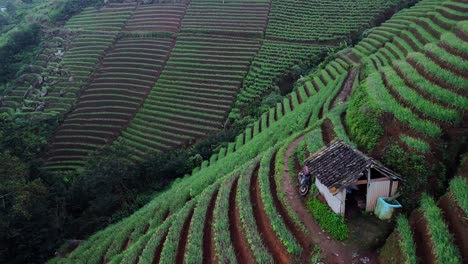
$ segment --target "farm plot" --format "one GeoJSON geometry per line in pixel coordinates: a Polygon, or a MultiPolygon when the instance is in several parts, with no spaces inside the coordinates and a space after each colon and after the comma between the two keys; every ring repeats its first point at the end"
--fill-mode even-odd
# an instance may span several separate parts
{"type": "Polygon", "coordinates": [[[342,1],[336,1],[330,0],[324,1],[286,0],[272,0],[269,23],[266,32],[266,38],[281,39],[295,41],[316,41],[343,40],[349,40],[350,34],[354,33],[367,27],[371,27],[369,21],[378,17],[380,13],[390,7],[390,2],[381,0],[377,1],[350,0],[342,1]]]}
{"type": "Polygon", "coordinates": [[[47,163],[50,168],[59,168],[81,164],[87,153],[96,149],[111,141],[119,135],[121,129],[128,124],[140,107],[156,81],[162,68],[165,63],[173,45],[173,38],[123,38],[118,41],[111,51],[107,53],[99,69],[93,76],[92,82],[82,93],[79,101],[72,112],[68,114],[63,124],[56,133],[52,142],[51,149],[47,163]]]}
{"type": "Polygon", "coordinates": [[[114,5],[116,6],[104,7],[100,9],[96,9],[92,7],[85,8],[81,13],[73,17],[66,23],[65,28],[68,29],[94,30],[97,31],[120,31],[136,7],[136,5],[114,5]]]}
{"type": "Polygon", "coordinates": [[[319,46],[300,44],[295,44],[281,43],[270,41],[265,41],[253,61],[249,70],[248,74],[244,80],[242,88],[237,97],[235,105],[239,107],[250,102],[261,95],[270,90],[273,84],[278,82],[281,78],[285,78],[290,73],[292,66],[303,64],[316,64],[318,60],[319,55],[327,49],[323,46],[319,46]]]}
{"type": "Polygon", "coordinates": [[[181,22],[186,10],[186,5],[182,4],[152,4],[150,5],[139,5],[131,17],[128,21],[124,29],[126,31],[152,31],[175,32],[179,31],[181,22]]]}
{"type": "Polygon", "coordinates": [[[247,35],[262,36],[265,29],[268,18],[269,10],[269,0],[252,1],[244,0],[229,0],[225,1],[209,0],[192,0],[187,10],[187,13],[182,22],[182,31],[187,33],[191,32],[224,34],[231,35],[247,35]]]}
{"type": "Polygon", "coordinates": [[[17,81],[18,86],[8,94],[5,100],[5,106],[13,110],[17,113],[30,114],[51,115],[62,114],[69,110],[77,98],[77,94],[88,81],[90,76],[94,70],[96,65],[105,52],[112,44],[116,37],[116,33],[102,33],[98,34],[91,32],[82,32],[73,35],[73,41],[65,47],[67,40],[59,37],[53,39],[37,58],[35,66],[31,66],[31,70],[36,72],[19,77],[17,81]]]}
{"type": "MultiPolygon", "coordinates": [[[[400,33],[404,36],[414,36],[414,40],[420,43],[415,47],[408,43],[411,38],[394,38],[395,45],[388,43],[382,48],[378,50],[375,57],[370,56],[371,60],[367,62],[369,67],[369,77],[366,83],[370,97],[379,101],[380,107],[386,111],[393,113],[395,117],[407,126],[421,134],[419,136],[439,137],[443,128],[458,127],[464,118],[464,113],[468,106],[468,79],[464,73],[468,64],[466,57],[455,55],[449,52],[450,47],[445,45],[444,38],[452,38],[451,44],[454,50],[461,49],[466,45],[466,41],[452,33],[441,30],[431,36],[426,27],[418,28],[410,24],[409,28],[400,33]],[[435,36],[441,36],[441,41],[435,39],[435,36]],[[400,48],[407,47],[404,51],[400,48]],[[417,50],[421,52],[411,52],[417,50]]],[[[463,25],[467,22],[459,22],[454,31],[462,31],[463,25]]],[[[457,23],[452,20],[451,24],[457,23]]]]}
{"type": "MultiPolygon", "coordinates": [[[[407,30],[410,24],[415,22],[422,17],[427,17],[427,12],[433,12],[438,5],[440,5],[440,1],[420,1],[414,6],[408,9],[403,10],[392,17],[392,19],[385,22],[380,26],[372,31],[366,38],[361,41],[352,49],[354,54],[362,58],[363,58],[374,53],[386,43],[399,36],[403,30],[407,30]]],[[[398,42],[398,40],[394,40],[393,42],[398,42]]]]}
{"type": "Polygon", "coordinates": [[[142,157],[148,153],[153,153],[169,149],[205,137],[208,133],[213,132],[221,128],[247,70],[247,66],[259,47],[258,41],[240,38],[231,38],[216,36],[198,36],[185,34],[179,36],[170,58],[155,86],[142,107],[129,126],[123,133],[123,137],[126,142],[134,147],[136,156],[142,157]]]}

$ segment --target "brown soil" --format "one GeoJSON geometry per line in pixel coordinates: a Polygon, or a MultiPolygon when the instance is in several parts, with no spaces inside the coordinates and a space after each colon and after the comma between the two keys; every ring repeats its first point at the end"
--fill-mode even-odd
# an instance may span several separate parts
{"type": "Polygon", "coordinates": [[[441,68],[446,69],[461,77],[465,77],[466,75],[466,71],[460,68],[456,65],[450,63],[446,61],[442,58],[438,56],[431,52],[425,52],[425,55],[441,67],[441,68]]]}
{"type": "Polygon", "coordinates": [[[321,128],[322,132],[322,137],[323,141],[325,144],[329,144],[336,136],[332,122],[327,118],[322,124],[321,128]]]}
{"type": "Polygon", "coordinates": [[[449,83],[444,80],[438,78],[429,72],[426,72],[426,70],[423,65],[417,64],[414,60],[410,59],[408,59],[408,63],[412,65],[418,72],[421,75],[426,79],[432,82],[433,83],[450,90],[456,93],[458,89],[459,91],[459,87],[457,87],[449,83]]]}
{"type": "Polygon", "coordinates": [[[229,228],[231,237],[231,241],[235,251],[238,263],[254,263],[255,261],[249,244],[246,238],[244,231],[242,227],[242,222],[241,222],[238,208],[236,206],[236,202],[238,183],[239,178],[237,178],[233,184],[230,195],[229,200],[229,228]]]}
{"type": "Polygon", "coordinates": [[[160,259],[162,251],[163,246],[168,234],[169,230],[167,230],[163,236],[155,250],[155,253],[153,259],[153,264],[159,264],[160,259]]]}
{"type": "Polygon", "coordinates": [[[349,135],[350,135],[348,126],[347,125],[346,120],[346,116],[347,112],[345,110],[340,116],[340,118],[341,122],[346,134],[349,135]]]}
{"type": "Polygon", "coordinates": [[[132,230],[126,239],[121,248],[120,253],[124,252],[128,247],[130,243],[130,238],[131,234],[135,231],[133,230],[132,230]]]}
{"type": "Polygon", "coordinates": [[[416,248],[416,255],[420,263],[429,264],[437,264],[436,258],[433,253],[431,249],[432,242],[427,230],[427,221],[422,214],[418,211],[414,211],[411,215],[410,220],[410,225],[413,233],[413,237],[415,242],[416,248]]]}
{"type": "Polygon", "coordinates": [[[209,204],[207,211],[203,233],[204,233],[203,238],[203,263],[208,263],[206,264],[214,263],[215,249],[214,251],[213,229],[212,230],[213,222],[213,213],[216,200],[218,193],[218,189],[213,195],[209,204]]]}
{"type": "Polygon", "coordinates": [[[253,212],[258,230],[266,247],[273,257],[278,263],[289,263],[289,256],[286,249],[279,239],[276,235],[273,229],[269,219],[266,213],[261,197],[260,188],[258,178],[258,171],[259,169],[258,164],[253,173],[250,185],[251,201],[253,212]]]}
{"type": "Polygon", "coordinates": [[[398,75],[403,79],[406,85],[414,90],[423,97],[427,100],[428,100],[441,105],[448,108],[454,108],[454,107],[440,100],[433,96],[429,93],[423,90],[419,87],[417,83],[415,83],[409,78],[406,75],[402,70],[395,65],[393,65],[393,68],[398,75]]]}
{"type": "Polygon", "coordinates": [[[147,232],[150,226],[150,224],[146,224],[143,231],[142,235],[145,235],[147,232]]]}
{"type": "Polygon", "coordinates": [[[440,198],[439,202],[439,206],[443,212],[451,234],[453,234],[455,242],[462,256],[463,263],[468,263],[468,220],[465,215],[462,209],[458,205],[450,192],[440,198]]]}
{"type": "MultiPolygon", "coordinates": [[[[307,263],[310,259],[310,254],[314,246],[314,244],[310,238],[309,234],[304,233],[302,229],[296,224],[289,214],[287,210],[283,204],[282,204],[277,195],[278,191],[275,179],[275,170],[276,152],[273,157],[270,161],[270,172],[269,176],[270,180],[270,189],[273,200],[275,207],[279,213],[282,217],[287,228],[294,236],[301,245],[303,249],[303,251],[300,257],[302,263],[307,263]]],[[[290,165],[286,159],[284,165],[286,169],[290,165]]],[[[294,149],[298,146],[296,145],[294,149]]]]}
{"type": "Polygon", "coordinates": [[[184,261],[184,260],[186,249],[186,245],[188,240],[188,236],[190,225],[191,220],[195,209],[191,209],[191,211],[188,216],[184,224],[181,232],[180,239],[178,245],[177,255],[176,256],[175,263],[180,264],[186,263],[184,261]]]}
{"type": "Polygon", "coordinates": [[[352,69],[348,71],[348,75],[344,83],[343,83],[339,93],[334,99],[329,109],[333,109],[337,104],[343,104],[347,99],[347,98],[352,91],[353,86],[355,78],[356,78],[358,73],[359,73],[359,66],[357,66],[352,68],[352,69]]]}
{"type": "Polygon", "coordinates": [[[400,95],[388,81],[387,77],[384,72],[381,72],[382,79],[384,83],[384,84],[388,91],[394,98],[396,100],[404,107],[409,109],[420,118],[422,119],[426,119],[432,121],[433,123],[442,125],[442,121],[436,119],[432,117],[425,114],[425,113],[418,109],[416,107],[401,96],[400,95]]]}
{"type": "Polygon", "coordinates": [[[443,42],[440,42],[440,44],[438,44],[448,52],[456,56],[458,56],[466,60],[467,58],[468,60],[468,54],[462,51],[450,46],[443,42]]]}

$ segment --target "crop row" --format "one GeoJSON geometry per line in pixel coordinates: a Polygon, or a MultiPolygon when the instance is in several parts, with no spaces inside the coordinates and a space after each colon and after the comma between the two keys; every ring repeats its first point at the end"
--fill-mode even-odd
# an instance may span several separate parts
{"type": "Polygon", "coordinates": [[[234,38],[223,38],[217,37],[209,38],[205,36],[197,37],[189,35],[182,35],[177,38],[176,44],[166,65],[153,89],[149,94],[143,106],[129,126],[129,130],[123,136],[129,142],[133,142],[139,156],[144,156],[144,153],[152,153],[167,149],[158,144],[158,137],[170,134],[174,141],[166,146],[171,148],[195,140],[208,133],[218,130],[222,125],[227,112],[230,108],[236,92],[241,83],[248,64],[259,45],[259,43],[248,39],[234,38]],[[152,131],[154,137],[142,138],[140,134],[135,134],[137,124],[148,126],[145,130],[152,131]],[[239,69],[234,71],[218,69],[216,61],[223,65],[239,65],[239,69]],[[205,67],[198,67],[201,63],[205,67]]]}
{"type": "Polygon", "coordinates": [[[187,12],[182,22],[182,30],[188,32],[215,32],[221,34],[232,34],[236,35],[248,33],[257,33],[262,34],[265,29],[268,17],[269,9],[269,5],[268,1],[259,1],[255,2],[241,1],[230,1],[226,3],[218,1],[193,0],[187,8],[187,12]]]}
{"type": "Polygon", "coordinates": [[[132,13],[136,6],[129,6],[120,8],[105,7],[100,9],[96,9],[91,7],[87,8],[82,12],[78,15],[74,16],[66,23],[65,28],[72,29],[96,30],[103,31],[120,31],[132,13]]]}
{"type": "Polygon", "coordinates": [[[269,22],[266,33],[266,37],[293,40],[319,40],[342,39],[347,35],[356,31],[363,27],[369,26],[369,19],[375,18],[377,14],[390,6],[388,2],[384,1],[365,2],[361,1],[299,1],[288,0],[288,1],[273,0],[271,9],[269,22]]]}
{"type": "MultiPolygon", "coordinates": [[[[261,199],[265,212],[274,225],[266,225],[266,227],[275,228],[274,232],[289,232],[290,241],[296,240],[284,224],[284,220],[276,211],[271,191],[270,184],[274,179],[270,172],[270,162],[274,152],[272,146],[288,137],[288,135],[302,130],[308,121],[311,109],[318,112],[318,108],[325,103],[326,99],[333,96],[335,88],[330,82],[329,87],[324,87],[313,94],[303,91],[291,94],[298,100],[286,98],[283,104],[279,104],[277,108],[273,108],[267,115],[262,116],[261,125],[256,125],[249,137],[249,144],[240,143],[236,145],[233,141],[226,149],[222,149],[218,155],[211,159],[209,167],[207,162],[192,175],[174,183],[169,191],[164,191],[149,204],[130,217],[95,235],[83,243],[64,261],[69,260],[80,262],[82,256],[89,259],[91,255],[96,259],[101,259],[107,250],[110,234],[129,229],[132,230],[137,228],[137,223],[144,225],[145,221],[138,221],[139,217],[147,221],[153,218],[155,208],[163,212],[170,210],[171,216],[161,223],[151,224],[148,230],[138,235],[131,232],[128,247],[120,253],[112,257],[108,253],[109,263],[117,263],[126,260],[133,264],[137,258],[140,263],[155,261],[160,262],[162,246],[168,235],[167,231],[175,221],[184,222],[186,213],[181,214],[181,221],[177,220],[180,212],[188,212],[184,209],[180,210],[190,197],[197,201],[206,200],[209,194],[198,197],[207,187],[217,180],[222,181],[229,179],[224,185],[223,197],[228,197],[231,189],[228,183],[233,184],[237,175],[242,175],[239,180],[238,203],[248,198],[242,194],[246,194],[249,176],[252,184],[255,176],[255,171],[250,177],[252,166],[255,166],[252,161],[257,155],[268,150],[268,154],[262,154],[262,160],[258,174],[258,182],[261,193],[261,199]],[[247,167],[242,165],[249,165],[248,171],[243,173],[237,169],[247,167]],[[283,225],[283,231],[278,230],[281,221],[283,225]],[[304,96],[299,100],[299,93],[304,96]],[[284,126],[291,129],[284,131],[284,126]],[[99,247],[93,245],[102,243],[99,247]],[[227,178],[219,175],[228,175],[227,178]]],[[[227,218],[214,217],[214,221],[218,222],[215,233],[217,237],[226,238],[215,243],[224,246],[231,241],[230,235],[222,221],[227,221],[229,214],[225,210],[227,205],[229,209],[229,200],[218,198],[222,195],[220,190],[215,208],[216,214],[227,218]]],[[[301,251],[301,246],[297,243],[285,246],[292,252],[297,252],[301,251]]],[[[248,219],[249,211],[238,210],[244,221],[248,219]]],[[[236,261],[235,254],[222,254],[236,261]]],[[[338,82],[341,78],[334,76],[328,76],[338,82]]],[[[199,209],[195,209],[193,217],[204,213],[196,213],[199,209]]],[[[199,241],[200,237],[192,236],[192,239],[199,241]]],[[[164,256],[173,257],[171,252],[164,256]]],[[[188,253],[185,259],[189,260],[188,256],[194,256],[188,253]]],[[[201,226],[193,222],[192,226],[201,226]]],[[[166,245],[175,245],[172,241],[166,245]]],[[[318,119],[314,119],[311,123],[315,123],[318,119]]],[[[288,236],[281,235],[282,239],[288,236]]],[[[191,239],[187,242],[189,247],[191,239]]],[[[62,262],[59,258],[55,261],[62,262]]],[[[202,205],[208,206],[207,202],[202,205]]],[[[253,224],[252,219],[249,224],[253,224]]]]}
{"type": "Polygon", "coordinates": [[[154,5],[139,5],[131,17],[128,21],[124,29],[126,31],[163,31],[174,32],[178,31],[180,27],[181,21],[185,13],[186,5],[173,5],[175,4],[165,5],[158,4],[154,5]]]}
{"type": "MultiPolygon", "coordinates": [[[[89,126],[107,124],[112,126],[110,130],[106,128],[113,136],[104,135],[96,133],[92,136],[99,138],[104,136],[103,141],[91,141],[90,138],[79,138],[82,143],[88,142],[96,148],[110,141],[117,136],[122,128],[129,122],[140,106],[156,80],[160,70],[161,70],[172,47],[172,41],[162,41],[150,39],[122,39],[117,42],[113,50],[107,53],[109,55],[104,58],[102,65],[93,76],[93,83],[84,90],[80,99],[74,110],[67,116],[62,127],[66,128],[68,124],[76,124],[89,126]],[[149,48],[138,52],[133,52],[128,44],[132,41],[152,46],[154,50],[165,51],[165,54],[156,53],[149,48]],[[135,62],[151,60],[152,64],[142,64],[134,68],[130,71],[124,67],[119,67],[120,63],[126,63],[129,59],[135,62]],[[114,83],[119,83],[118,88],[114,83]],[[119,58],[115,61],[114,62],[114,58],[119,58]],[[133,86],[132,90],[128,89],[133,86]],[[121,47],[120,43],[124,43],[121,47]],[[134,87],[138,84],[138,88],[134,87]]],[[[64,146],[53,140],[51,153],[50,151],[49,156],[52,160],[55,156],[61,156],[65,147],[69,150],[69,145],[64,146]]],[[[76,151],[79,151],[80,146],[74,145],[76,151]]],[[[66,165],[66,160],[61,160],[62,165],[66,165]]]]}
{"type": "Polygon", "coordinates": [[[271,42],[264,42],[258,53],[255,57],[248,73],[243,83],[243,87],[237,97],[235,105],[238,107],[249,102],[270,89],[272,85],[290,73],[292,67],[298,67],[303,64],[305,65],[318,63],[317,62],[320,53],[324,51],[324,47],[296,44],[287,44],[271,42]]]}

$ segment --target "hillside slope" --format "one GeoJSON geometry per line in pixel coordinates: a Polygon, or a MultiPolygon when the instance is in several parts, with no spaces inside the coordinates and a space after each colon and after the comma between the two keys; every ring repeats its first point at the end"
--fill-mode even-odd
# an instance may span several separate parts
{"type": "Polygon", "coordinates": [[[110,144],[118,139],[131,146],[134,161],[141,161],[150,155],[191,144],[223,128],[228,115],[235,121],[246,106],[273,90],[273,86],[284,78],[288,79],[293,66],[301,68],[317,64],[329,48],[339,47],[340,42],[349,41],[382,17],[405,1],[373,1],[370,6],[367,1],[319,1],[315,4],[308,1],[252,1],[237,0],[223,1],[193,0],[176,3],[139,4],[131,3],[111,3],[100,9],[90,7],[68,20],[63,29],[50,29],[41,51],[34,64],[26,68],[9,93],[2,101],[0,111],[16,116],[34,119],[63,117],[64,121],[51,139],[49,152],[45,155],[47,168],[55,170],[72,170],[81,168],[90,153],[110,144]],[[304,17],[299,25],[292,15],[296,12],[304,17]],[[327,23],[317,23],[324,15],[327,23]],[[329,33],[328,25],[333,25],[333,32],[329,33]],[[342,13],[337,21],[336,12],[342,13]],[[340,12],[344,8],[350,12],[340,12]]]}
{"type": "Polygon", "coordinates": [[[316,245],[320,248],[323,256],[333,263],[360,257],[370,257],[370,261],[376,261],[372,252],[355,252],[357,245],[345,245],[326,236],[319,228],[300,204],[293,186],[292,158],[299,160],[308,153],[312,153],[336,136],[349,140],[358,140],[357,144],[377,146],[376,156],[383,154],[377,149],[395,138],[399,144],[407,144],[408,151],[418,153],[437,147],[439,142],[452,143],[449,139],[440,137],[442,133],[459,133],[466,128],[466,76],[457,73],[457,69],[463,69],[468,61],[465,52],[468,40],[466,16],[468,4],[461,1],[445,1],[423,0],[413,7],[398,14],[378,28],[353,49],[353,53],[340,56],[305,78],[302,86],[264,115],[233,142],[188,176],[173,183],[171,187],[133,215],[93,235],[65,258],[54,258],[51,263],[207,263],[217,262],[242,263],[252,262],[267,263],[274,259],[282,263],[293,262],[309,262],[316,245]],[[377,138],[371,142],[364,142],[355,126],[351,127],[346,124],[354,118],[366,118],[364,110],[352,117],[347,109],[359,107],[362,102],[368,104],[368,109],[379,113],[382,134],[365,131],[368,138],[377,138]],[[438,52],[462,55],[455,58],[449,56],[432,56],[438,52]],[[446,70],[440,70],[441,60],[453,66],[446,70]],[[411,85],[425,82],[425,92],[411,85]],[[442,103],[444,96],[455,98],[460,106],[453,99],[442,103]],[[346,102],[352,91],[352,102],[346,102]]]}

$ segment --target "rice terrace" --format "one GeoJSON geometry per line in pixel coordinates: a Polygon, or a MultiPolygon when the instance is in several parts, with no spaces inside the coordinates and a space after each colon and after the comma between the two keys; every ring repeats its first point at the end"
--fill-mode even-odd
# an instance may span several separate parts
{"type": "Polygon", "coordinates": [[[90,263],[94,264],[197,263],[379,263],[386,264],[415,263],[468,264],[468,0],[12,0],[0,0],[0,263],[90,263]]]}

